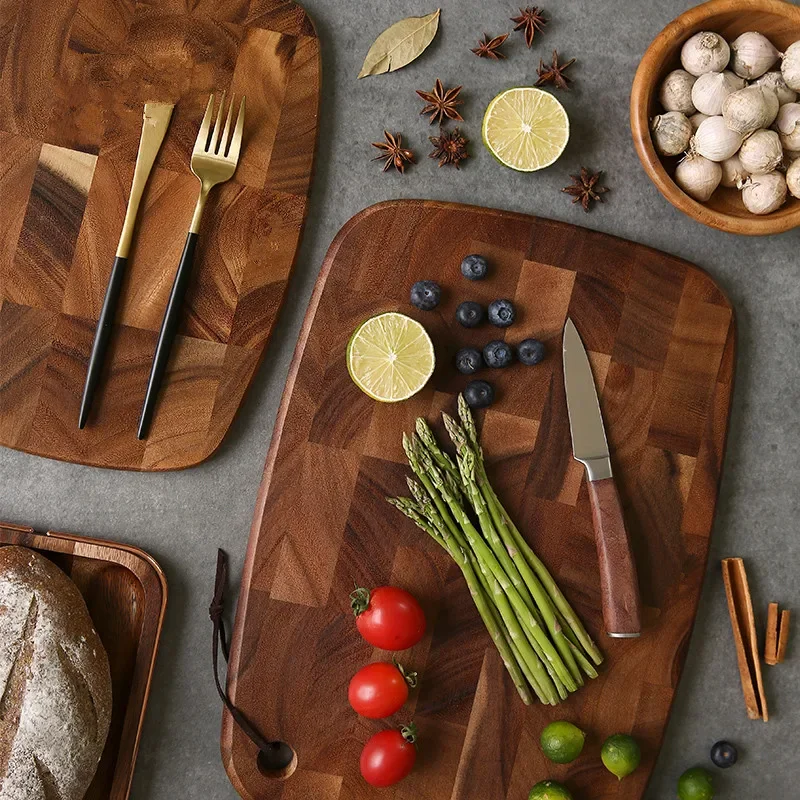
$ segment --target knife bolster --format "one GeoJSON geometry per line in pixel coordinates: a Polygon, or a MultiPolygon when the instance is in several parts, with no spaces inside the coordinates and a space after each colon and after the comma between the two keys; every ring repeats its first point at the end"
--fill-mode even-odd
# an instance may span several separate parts
{"type": "Polygon", "coordinates": [[[612,469],[610,459],[607,455],[595,458],[582,458],[576,459],[585,465],[587,478],[591,482],[612,478],[612,469]]]}

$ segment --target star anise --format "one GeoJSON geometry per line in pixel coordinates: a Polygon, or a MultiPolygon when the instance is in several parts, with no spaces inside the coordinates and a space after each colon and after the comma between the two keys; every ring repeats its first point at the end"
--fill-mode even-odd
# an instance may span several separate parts
{"type": "Polygon", "coordinates": [[[602,194],[611,190],[607,187],[598,184],[603,172],[591,173],[586,167],[581,167],[580,175],[570,175],[575,183],[562,189],[562,191],[573,196],[573,204],[580,202],[585,212],[589,212],[592,201],[598,201],[603,202],[602,194]]]}
{"type": "Polygon", "coordinates": [[[414,163],[414,155],[413,151],[402,147],[402,137],[400,133],[392,134],[384,130],[385,142],[378,142],[372,143],[372,146],[377,148],[383,152],[371,160],[385,160],[383,171],[389,170],[392,165],[398,172],[403,173],[407,163],[414,163]]]}
{"type": "Polygon", "coordinates": [[[546,66],[541,59],[537,72],[539,78],[535,85],[540,86],[551,83],[561,89],[569,89],[569,84],[570,80],[563,72],[575,62],[574,58],[562,64],[559,64],[557,50],[553,50],[552,64],[546,66]]]}
{"type": "Polygon", "coordinates": [[[455,128],[451,131],[447,131],[440,129],[438,137],[429,137],[429,139],[434,146],[434,150],[430,154],[429,158],[439,159],[439,167],[446,165],[453,165],[460,170],[460,162],[468,157],[466,146],[469,140],[464,137],[460,132],[459,128],[455,128]]]}
{"type": "Polygon", "coordinates": [[[437,79],[432,92],[425,92],[418,89],[416,93],[427,103],[421,111],[419,115],[430,114],[430,125],[438,121],[441,125],[446,119],[463,121],[463,118],[455,108],[463,102],[457,98],[463,86],[459,86],[445,90],[441,81],[437,79]]]}
{"type": "Polygon", "coordinates": [[[483,58],[496,59],[494,60],[506,58],[505,54],[499,49],[505,42],[510,34],[504,34],[490,39],[488,35],[484,33],[483,39],[479,41],[477,48],[473,48],[472,52],[478,56],[483,58]]]}
{"type": "Polygon", "coordinates": [[[542,32],[547,22],[542,9],[534,6],[532,7],[520,8],[520,15],[511,19],[516,25],[514,31],[524,30],[525,40],[529,49],[532,45],[536,31],[542,32]]]}

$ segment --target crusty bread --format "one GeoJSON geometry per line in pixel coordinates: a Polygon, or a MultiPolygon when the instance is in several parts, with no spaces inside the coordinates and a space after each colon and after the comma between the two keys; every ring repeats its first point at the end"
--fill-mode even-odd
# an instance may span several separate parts
{"type": "Polygon", "coordinates": [[[0,800],[82,800],[95,772],[105,744],[111,716],[111,681],[107,655],[95,630],[84,601],[75,584],[51,562],[30,549],[10,546],[0,548],[0,800]]]}

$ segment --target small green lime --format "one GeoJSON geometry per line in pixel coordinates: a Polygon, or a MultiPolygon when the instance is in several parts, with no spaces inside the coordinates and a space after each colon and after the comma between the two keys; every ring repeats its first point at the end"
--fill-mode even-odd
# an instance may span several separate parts
{"type": "Polygon", "coordinates": [[[601,749],[601,759],[606,768],[620,780],[630,774],[639,766],[641,759],[641,752],[639,746],[633,737],[626,734],[615,734],[606,739],[601,749]]]}
{"type": "Polygon", "coordinates": [[[573,796],[567,788],[558,782],[549,780],[545,780],[534,785],[529,794],[528,800],[573,800],[573,796]]]}
{"type": "Polygon", "coordinates": [[[714,795],[713,786],[713,776],[709,771],[701,767],[695,767],[689,769],[682,774],[678,781],[678,796],[679,800],[712,800],[714,795]]]}
{"type": "Polygon", "coordinates": [[[545,756],[555,763],[564,764],[574,761],[580,754],[583,748],[586,734],[572,723],[565,721],[555,721],[546,726],[541,734],[540,740],[541,748],[545,756]]]}

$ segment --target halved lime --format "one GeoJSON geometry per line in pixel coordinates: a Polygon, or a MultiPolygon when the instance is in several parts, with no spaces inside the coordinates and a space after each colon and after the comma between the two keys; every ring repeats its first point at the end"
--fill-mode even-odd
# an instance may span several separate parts
{"type": "Polygon", "coordinates": [[[565,721],[556,721],[547,725],[541,733],[540,742],[543,753],[547,758],[555,763],[564,764],[574,761],[581,753],[584,745],[586,734],[572,723],[565,721]]]}
{"type": "Polygon", "coordinates": [[[563,106],[553,95],[535,87],[515,87],[500,93],[489,104],[483,117],[482,134],[484,143],[489,150],[502,164],[518,171],[531,172],[547,167],[557,160],[565,148],[569,138],[569,120],[563,106]]]}
{"type": "Polygon", "coordinates": [[[407,316],[396,312],[387,312],[368,319],[357,328],[348,343],[346,357],[349,374],[358,387],[373,399],[383,402],[397,402],[411,397],[422,389],[433,373],[435,364],[434,348],[430,338],[422,324],[407,316]]]}

